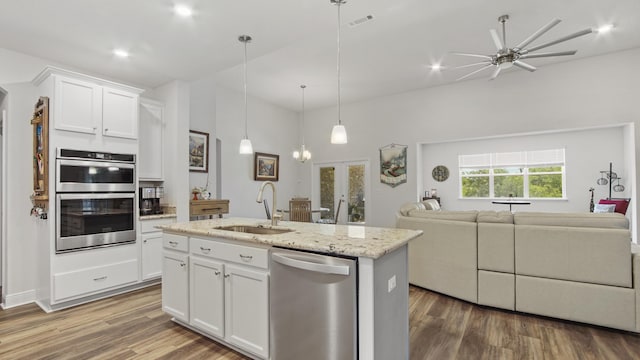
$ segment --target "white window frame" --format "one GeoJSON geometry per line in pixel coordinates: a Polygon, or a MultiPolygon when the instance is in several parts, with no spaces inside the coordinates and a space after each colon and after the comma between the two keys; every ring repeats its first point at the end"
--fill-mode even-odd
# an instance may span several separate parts
{"type": "Polygon", "coordinates": [[[459,182],[458,186],[459,194],[459,199],[465,200],[472,199],[504,199],[507,197],[496,197],[495,192],[495,178],[503,176],[523,176],[523,196],[512,198],[522,200],[566,200],[566,174],[565,149],[552,149],[550,150],[527,151],[504,153],[492,153],[482,154],[460,155],[458,167],[459,175],[459,182]],[[531,197],[529,193],[529,185],[530,175],[561,175],[562,179],[562,196],[557,198],[545,197],[531,197]],[[469,178],[471,177],[487,177],[489,180],[489,197],[463,197],[463,178],[469,178]],[[494,169],[504,169],[507,168],[523,168],[522,173],[512,174],[495,174],[494,169]],[[553,166],[560,166],[560,171],[544,172],[529,172],[529,168],[550,167],[553,166]],[[463,169],[489,170],[487,174],[483,174],[463,175],[463,169]],[[511,158],[510,162],[503,159],[511,158]],[[471,164],[465,166],[466,161],[471,164]]]}

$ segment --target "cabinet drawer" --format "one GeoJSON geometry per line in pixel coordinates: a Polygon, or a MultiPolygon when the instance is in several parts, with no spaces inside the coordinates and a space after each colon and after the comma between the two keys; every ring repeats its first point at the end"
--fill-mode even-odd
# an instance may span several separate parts
{"type": "Polygon", "coordinates": [[[263,268],[268,268],[268,250],[263,248],[225,243],[214,240],[203,239],[191,237],[191,254],[209,257],[231,262],[263,268]]]}
{"type": "Polygon", "coordinates": [[[188,240],[187,236],[178,235],[163,233],[163,246],[165,249],[178,250],[176,251],[188,252],[189,247],[188,240]]]}
{"type": "Polygon", "coordinates": [[[223,214],[227,214],[229,211],[229,200],[191,200],[190,203],[190,216],[210,215],[223,214]]]}
{"type": "Polygon", "coordinates": [[[98,267],[88,268],[70,272],[57,274],[53,275],[53,284],[54,298],[56,301],[83,295],[89,295],[96,292],[123,285],[136,282],[138,278],[137,259],[127,261],[98,267]]]}
{"type": "Polygon", "coordinates": [[[175,222],[177,218],[163,218],[159,219],[140,220],[139,225],[140,223],[140,233],[146,233],[160,231],[162,230],[154,227],[156,226],[167,225],[175,222]]]}

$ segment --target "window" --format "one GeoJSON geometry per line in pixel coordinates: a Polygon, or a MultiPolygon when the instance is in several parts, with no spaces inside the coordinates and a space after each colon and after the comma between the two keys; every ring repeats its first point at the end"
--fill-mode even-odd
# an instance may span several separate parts
{"type": "Polygon", "coordinates": [[[459,155],[460,193],[461,198],[504,198],[537,199],[545,198],[560,199],[565,197],[565,156],[564,149],[554,149],[550,150],[463,155],[459,155]]]}

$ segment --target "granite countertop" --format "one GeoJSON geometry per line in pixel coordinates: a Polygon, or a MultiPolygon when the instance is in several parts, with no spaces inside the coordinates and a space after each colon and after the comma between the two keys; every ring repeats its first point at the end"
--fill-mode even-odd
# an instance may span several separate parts
{"type": "Polygon", "coordinates": [[[169,232],[222,238],[245,242],[327,253],[370,258],[376,259],[402,246],[422,234],[422,230],[415,230],[342,225],[319,224],[298,222],[282,221],[275,227],[271,226],[271,220],[243,218],[223,218],[170,224],[157,227],[169,232]],[[292,229],[292,232],[264,235],[215,229],[218,227],[231,225],[258,226],[269,228],[292,229]]]}
{"type": "Polygon", "coordinates": [[[141,220],[150,220],[157,219],[172,218],[176,218],[177,216],[178,215],[174,213],[172,214],[164,214],[146,215],[142,215],[138,218],[141,220]]]}

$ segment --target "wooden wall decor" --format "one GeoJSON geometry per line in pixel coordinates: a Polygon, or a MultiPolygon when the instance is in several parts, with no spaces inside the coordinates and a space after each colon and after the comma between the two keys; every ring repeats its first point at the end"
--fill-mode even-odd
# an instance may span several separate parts
{"type": "Polygon", "coordinates": [[[34,192],[32,196],[32,200],[34,207],[39,207],[45,210],[48,210],[49,190],[49,152],[48,148],[49,138],[49,97],[40,97],[35,106],[33,116],[31,123],[33,126],[33,186],[34,192]]]}

